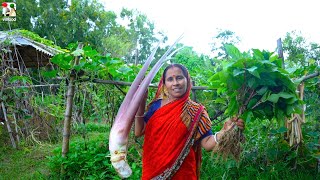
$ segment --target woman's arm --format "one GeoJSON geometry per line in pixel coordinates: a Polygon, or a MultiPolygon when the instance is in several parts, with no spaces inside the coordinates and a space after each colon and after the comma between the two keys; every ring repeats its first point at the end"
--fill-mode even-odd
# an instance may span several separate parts
{"type": "Polygon", "coordinates": [[[225,131],[226,131],[234,127],[234,123],[235,124],[240,128],[238,129],[244,129],[244,121],[241,119],[231,118],[233,119],[230,119],[224,123],[224,127],[218,132],[214,135],[211,135],[202,139],[201,142],[201,146],[207,151],[213,150],[214,146],[219,142],[219,140],[225,131]]]}
{"type": "Polygon", "coordinates": [[[201,146],[207,151],[213,150],[213,149],[217,143],[214,137],[215,136],[216,136],[217,141],[219,142],[218,140],[220,139],[222,135],[224,130],[220,130],[219,133],[215,134],[217,135],[212,135],[206,137],[201,140],[201,146]]]}
{"type": "Polygon", "coordinates": [[[147,91],[140,105],[135,117],[135,136],[137,136],[138,137],[143,135],[145,127],[144,116],[144,114],[146,103],[148,92],[149,91],[147,91]]]}

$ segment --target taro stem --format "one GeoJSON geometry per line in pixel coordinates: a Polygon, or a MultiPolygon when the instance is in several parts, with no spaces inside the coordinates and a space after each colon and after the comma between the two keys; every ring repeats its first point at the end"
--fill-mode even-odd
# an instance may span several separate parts
{"type": "Polygon", "coordinates": [[[181,35],[175,42],[165,53],[160,59],[154,66],[142,82],[143,77],[147,70],[153,58],[157,48],[151,54],[131,86],[122,104],[121,105],[110,132],[109,141],[109,148],[111,156],[111,161],[113,166],[116,170],[121,178],[126,178],[131,175],[132,171],[128,164],[126,160],[127,148],[128,138],[131,127],[133,123],[134,117],[137,111],[145,93],[148,87],[152,80],[163,64],[175,51],[169,55],[168,55],[176,44],[182,37],[181,35]]]}

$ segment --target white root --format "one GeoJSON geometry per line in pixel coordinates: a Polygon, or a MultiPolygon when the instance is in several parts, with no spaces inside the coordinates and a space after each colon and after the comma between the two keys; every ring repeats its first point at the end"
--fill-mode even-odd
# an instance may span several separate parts
{"type": "Polygon", "coordinates": [[[119,151],[112,151],[110,152],[111,156],[110,160],[111,160],[112,165],[115,169],[121,178],[127,178],[131,176],[132,172],[131,168],[130,167],[127,162],[126,157],[126,151],[127,147],[126,146],[122,146],[124,147],[119,148],[119,151]]]}

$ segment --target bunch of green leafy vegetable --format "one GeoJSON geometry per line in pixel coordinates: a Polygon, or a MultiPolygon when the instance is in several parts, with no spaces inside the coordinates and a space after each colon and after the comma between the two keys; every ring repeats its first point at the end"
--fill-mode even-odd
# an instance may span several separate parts
{"type": "Polygon", "coordinates": [[[252,50],[253,54],[245,53],[241,53],[237,48],[232,45],[226,45],[226,52],[233,58],[222,63],[222,70],[217,73],[209,79],[213,83],[212,88],[216,89],[220,97],[216,99],[216,102],[224,104],[227,108],[225,112],[227,115],[240,117],[245,120],[249,120],[252,118],[269,119],[276,118],[281,120],[295,112],[299,112],[299,107],[300,101],[296,92],[296,86],[289,76],[288,72],[282,68],[282,59],[278,58],[278,56],[272,56],[272,53],[255,49],[252,50]]]}

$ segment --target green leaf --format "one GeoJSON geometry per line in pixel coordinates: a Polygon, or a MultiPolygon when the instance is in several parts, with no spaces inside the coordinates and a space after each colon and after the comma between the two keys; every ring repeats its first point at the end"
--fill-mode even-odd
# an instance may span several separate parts
{"type": "Polygon", "coordinates": [[[78,49],[74,51],[71,53],[73,56],[80,56],[84,54],[84,50],[82,49],[78,49]]]}
{"type": "Polygon", "coordinates": [[[247,109],[251,109],[258,101],[258,100],[254,98],[250,100],[247,106],[247,109]]]}
{"type": "Polygon", "coordinates": [[[226,99],[218,97],[218,98],[215,99],[215,103],[218,103],[226,105],[226,101],[227,103],[226,99]]]}
{"type": "Polygon", "coordinates": [[[258,93],[256,94],[260,95],[264,94],[268,89],[268,87],[266,86],[264,86],[256,92],[258,93]]]}
{"type": "Polygon", "coordinates": [[[262,53],[259,49],[252,49],[253,53],[253,57],[258,60],[263,60],[264,58],[263,54],[262,53]]]}
{"type": "Polygon", "coordinates": [[[256,80],[255,78],[250,78],[248,81],[248,85],[250,88],[254,88],[255,85],[257,85],[256,80]]]}
{"type": "Polygon", "coordinates": [[[285,99],[288,99],[294,97],[294,95],[287,92],[281,92],[277,94],[280,96],[278,97],[281,97],[285,99]]]}
{"type": "Polygon", "coordinates": [[[233,76],[237,76],[241,74],[245,73],[245,71],[240,69],[235,69],[233,72],[233,76]]]}
{"type": "Polygon", "coordinates": [[[274,103],[277,103],[280,96],[277,94],[271,94],[268,98],[267,100],[274,103]]]}
{"type": "Polygon", "coordinates": [[[271,93],[270,89],[269,91],[268,89],[265,94],[264,92],[262,99],[260,100],[263,102],[267,101],[271,93]]]}
{"type": "Polygon", "coordinates": [[[131,71],[133,70],[126,65],[124,65],[122,66],[117,70],[121,73],[126,74],[131,71]]]}
{"type": "Polygon", "coordinates": [[[277,130],[279,134],[280,133],[283,133],[287,132],[288,129],[285,127],[281,127],[277,130]]]}
{"type": "Polygon", "coordinates": [[[242,56],[242,55],[240,51],[233,45],[229,44],[225,44],[224,46],[226,50],[226,53],[234,59],[237,60],[243,57],[242,56]]]}
{"type": "Polygon", "coordinates": [[[50,71],[42,71],[42,75],[47,78],[51,78],[56,77],[58,71],[57,70],[54,70],[50,71]]]}
{"type": "Polygon", "coordinates": [[[260,79],[260,75],[259,75],[258,71],[256,71],[258,67],[254,66],[252,67],[248,69],[247,69],[249,73],[260,79]]]}

